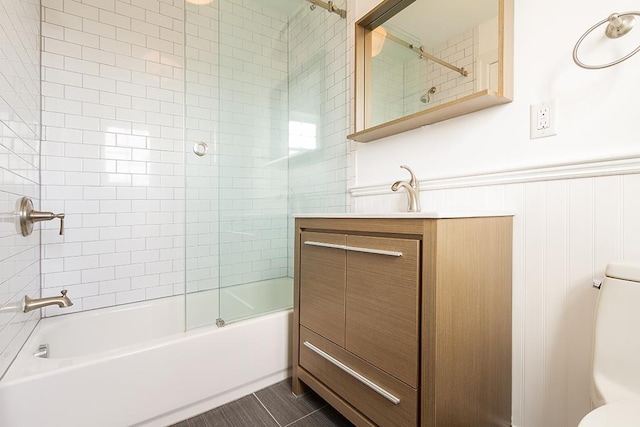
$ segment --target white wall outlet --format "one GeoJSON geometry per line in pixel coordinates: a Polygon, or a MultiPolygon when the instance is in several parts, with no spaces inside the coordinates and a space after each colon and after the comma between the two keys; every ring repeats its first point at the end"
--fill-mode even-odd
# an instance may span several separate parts
{"type": "Polygon", "coordinates": [[[530,139],[542,138],[554,135],[557,135],[557,110],[556,99],[530,106],[530,139]]]}

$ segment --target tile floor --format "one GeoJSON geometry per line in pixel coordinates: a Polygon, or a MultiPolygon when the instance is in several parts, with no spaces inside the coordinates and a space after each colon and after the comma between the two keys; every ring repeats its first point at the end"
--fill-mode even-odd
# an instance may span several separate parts
{"type": "Polygon", "coordinates": [[[317,395],[311,392],[296,398],[291,391],[291,378],[207,412],[173,425],[172,427],[252,427],[256,426],[277,427],[352,427],[352,424],[317,395]]]}

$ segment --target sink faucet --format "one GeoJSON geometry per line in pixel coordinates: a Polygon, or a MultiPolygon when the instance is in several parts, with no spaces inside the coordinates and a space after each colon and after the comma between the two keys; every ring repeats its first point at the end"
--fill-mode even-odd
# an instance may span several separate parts
{"type": "Polygon", "coordinates": [[[72,301],[66,296],[67,291],[62,289],[60,297],[50,297],[46,298],[32,299],[25,295],[24,299],[23,312],[28,312],[40,308],[51,305],[57,305],[60,307],[68,307],[73,305],[72,301]]]}
{"type": "Polygon", "coordinates": [[[398,191],[399,188],[405,188],[408,198],[408,212],[421,212],[420,201],[419,197],[420,193],[419,184],[413,172],[409,167],[405,165],[401,165],[400,167],[406,169],[410,174],[410,178],[409,182],[403,181],[397,181],[392,184],[391,189],[393,191],[398,191]]]}

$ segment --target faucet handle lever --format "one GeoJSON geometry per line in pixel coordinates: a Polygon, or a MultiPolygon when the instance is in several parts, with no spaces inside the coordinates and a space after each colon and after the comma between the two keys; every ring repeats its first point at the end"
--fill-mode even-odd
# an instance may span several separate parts
{"type": "Polygon", "coordinates": [[[411,168],[406,165],[400,165],[400,168],[406,169],[410,174],[410,179],[409,183],[413,188],[417,188],[417,181],[414,173],[411,168]]]}
{"type": "MultiPolygon", "coordinates": [[[[59,235],[64,235],[64,225],[65,213],[57,213],[59,214],[54,214],[55,218],[56,218],[60,219],[60,228],[59,235]]],[[[65,291],[64,291],[65,293],[67,292],[65,291]]]]}
{"type": "Polygon", "coordinates": [[[57,213],[42,211],[35,211],[31,199],[24,197],[20,200],[19,214],[21,231],[23,236],[29,236],[32,232],[34,223],[44,221],[49,221],[55,219],[60,219],[60,235],[64,235],[64,223],[65,213],[57,213]]]}

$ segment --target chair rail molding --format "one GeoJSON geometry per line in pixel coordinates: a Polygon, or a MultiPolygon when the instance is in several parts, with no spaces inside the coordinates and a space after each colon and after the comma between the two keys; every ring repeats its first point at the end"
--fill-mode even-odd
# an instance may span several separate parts
{"type": "MultiPolygon", "coordinates": [[[[421,191],[449,189],[507,184],[558,180],[617,175],[633,174],[640,173],[640,154],[631,156],[618,157],[533,167],[528,167],[475,174],[428,179],[419,181],[421,191]]],[[[391,192],[389,183],[375,185],[355,186],[348,189],[352,197],[359,197],[388,194],[391,192]]]]}

